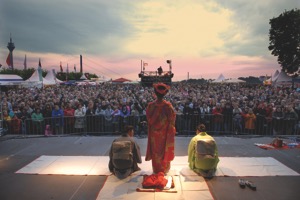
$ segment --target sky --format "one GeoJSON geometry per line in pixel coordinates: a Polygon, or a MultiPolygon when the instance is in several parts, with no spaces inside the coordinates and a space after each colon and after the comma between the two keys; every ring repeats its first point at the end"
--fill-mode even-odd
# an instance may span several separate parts
{"type": "Polygon", "coordinates": [[[7,68],[6,60],[8,53],[7,44],[11,36],[16,48],[13,52],[14,58],[14,68],[23,69],[25,56],[27,61],[27,66],[36,68],[40,58],[43,69],[60,71],[60,61],[64,70],[74,71],[74,65],[79,72],[80,64],[80,54],[83,58],[83,71],[92,73],[108,79],[114,79],[122,77],[135,81],[139,80],[138,74],[141,70],[141,62],[146,62],[145,71],[155,71],[160,66],[166,71],[170,70],[166,60],[172,60],[173,81],[202,78],[207,79],[216,79],[221,73],[227,78],[271,75],[277,70],[281,69],[276,57],[268,50],[269,40],[269,20],[286,11],[300,7],[300,0],[205,0],[84,0],[0,0],[0,64],[7,68]]]}

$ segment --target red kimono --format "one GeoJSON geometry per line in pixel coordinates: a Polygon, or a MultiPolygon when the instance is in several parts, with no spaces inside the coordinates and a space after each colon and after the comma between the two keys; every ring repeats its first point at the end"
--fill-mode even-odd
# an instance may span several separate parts
{"type": "Polygon", "coordinates": [[[156,173],[162,172],[167,173],[170,168],[170,163],[174,158],[174,142],[176,130],[175,127],[176,114],[170,102],[164,100],[160,102],[156,101],[149,103],[147,108],[146,113],[148,124],[148,140],[146,156],[145,160],[147,161],[152,160],[152,164],[153,172],[156,173]]]}

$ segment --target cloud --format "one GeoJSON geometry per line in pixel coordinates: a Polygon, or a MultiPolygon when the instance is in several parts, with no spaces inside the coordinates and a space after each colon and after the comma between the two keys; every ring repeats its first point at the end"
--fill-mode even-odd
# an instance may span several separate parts
{"type": "Polygon", "coordinates": [[[202,76],[206,73],[210,76],[218,75],[224,68],[238,76],[237,73],[264,73],[271,66],[277,67],[275,57],[271,56],[268,47],[269,20],[287,10],[299,7],[299,0],[265,0],[261,1],[251,0],[247,1],[233,0],[228,1],[218,0],[164,0],[133,0],[129,1],[119,0],[108,1],[104,0],[48,0],[0,0],[0,39],[1,65],[5,60],[8,52],[6,46],[9,39],[9,33],[12,33],[12,37],[16,47],[14,55],[16,65],[23,66],[24,54],[27,54],[27,58],[35,67],[40,56],[47,67],[57,67],[60,61],[66,64],[79,66],[79,54],[83,54],[85,67],[92,72],[105,74],[113,76],[127,75],[135,79],[138,72],[141,59],[146,60],[154,70],[168,59],[174,60],[174,70],[176,77],[185,78],[188,72],[201,71],[202,76]]]}
{"type": "Polygon", "coordinates": [[[220,9],[220,13],[213,13],[209,12],[200,4],[190,0],[191,1],[178,1],[170,3],[172,1],[150,1],[138,3],[139,10],[137,10],[134,16],[127,16],[131,23],[138,31],[133,34],[130,43],[127,43],[125,47],[126,51],[134,54],[158,56],[189,57],[198,57],[205,53],[206,51],[219,46],[222,45],[222,41],[217,37],[218,33],[228,28],[228,17],[230,13],[220,9]],[[136,16],[142,16],[142,20],[134,17],[136,16]]]}
{"type": "Polygon", "coordinates": [[[232,14],[230,18],[233,24],[227,31],[221,33],[220,36],[224,42],[224,46],[220,49],[222,49],[229,54],[233,55],[258,56],[269,54],[268,46],[269,44],[269,36],[268,36],[270,27],[269,24],[269,20],[273,18],[278,16],[286,10],[297,8],[300,4],[298,0],[292,0],[284,1],[278,0],[274,0],[254,1],[256,0],[245,1],[233,0],[229,1],[215,0],[214,2],[221,8],[230,10],[232,14]]]}
{"type": "Polygon", "coordinates": [[[126,21],[122,20],[122,9],[126,8],[129,13],[131,8],[125,5],[123,6],[122,1],[114,1],[114,7],[105,1],[95,1],[89,0],[85,1],[67,0],[63,1],[57,0],[46,1],[34,0],[3,0],[1,3],[1,18],[3,22],[1,25],[1,41],[7,41],[7,37],[11,31],[14,41],[18,44],[18,49],[34,52],[54,53],[65,54],[78,54],[82,52],[93,54],[100,54],[105,55],[118,50],[117,46],[122,45],[122,40],[126,38],[132,28],[126,21]]]}

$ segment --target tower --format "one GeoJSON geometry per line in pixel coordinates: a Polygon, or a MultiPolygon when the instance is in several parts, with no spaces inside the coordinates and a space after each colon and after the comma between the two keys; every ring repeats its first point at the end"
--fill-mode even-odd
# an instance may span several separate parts
{"type": "Polygon", "coordinates": [[[80,73],[83,73],[82,62],[82,55],[80,55],[80,73]]]}
{"type": "Polygon", "coordinates": [[[15,48],[15,46],[13,42],[12,41],[11,34],[10,37],[10,43],[9,41],[7,47],[9,50],[10,54],[10,58],[11,68],[13,69],[14,68],[13,61],[13,51],[15,48]]]}

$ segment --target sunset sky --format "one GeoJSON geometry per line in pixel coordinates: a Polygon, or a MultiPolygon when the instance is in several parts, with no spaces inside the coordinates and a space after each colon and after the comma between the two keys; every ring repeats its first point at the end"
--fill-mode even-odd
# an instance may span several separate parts
{"type": "Polygon", "coordinates": [[[272,56],[268,49],[269,39],[270,19],[278,16],[285,11],[300,7],[299,0],[204,0],[84,0],[0,0],[0,64],[7,68],[6,59],[8,52],[7,45],[11,32],[13,41],[16,47],[14,51],[14,67],[23,70],[24,59],[26,54],[28,67],[37,67],[40,58],[44,69],[54,69],[58,72],[61,61],[65,71],[69,65],[69,71],[74,71],[74,64],[79,72],[79,55],[82,54],[84,72],[88,72],[114,79],[121,77],[139,81],[138,74],[141,69],[141,60],[149,64],[145,70],[154,71],[161,65],[165,71],[169,69],[166,60],[172,60],[174,77],[172,81],[177,81],[189,78],[195,78],[216,79],[221,73],[227,78],[233,78],[266,75],[272,75],[276,70],[280,70],[276,57],[272,56]]]}

